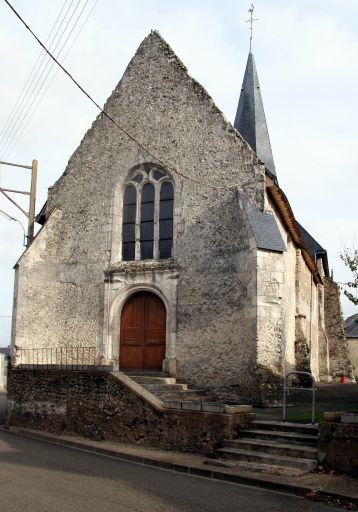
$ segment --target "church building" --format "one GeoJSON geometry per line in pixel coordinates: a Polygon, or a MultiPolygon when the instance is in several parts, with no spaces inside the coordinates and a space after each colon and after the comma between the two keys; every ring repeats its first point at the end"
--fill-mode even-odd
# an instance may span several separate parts
{"type": "Polygon", "coordinates": [[[186,68],[158,32],[153,31],[143,41],[105,105],[69,161],[64,173],[49,190],[47,202],[36,219],[43,227],[16,265],[12,343],[14,363],[33,363],[34,354],[41,354],[40,364],[49,364],[63,351],[70,360],[79,348],[93,354],[101,367],[128,372],[164,372],[180,381],[210,389],[219,400],[264,404],[275,400],[284,375],[291,371],[311,371],[317,381],[335,379],[353,373],[348,359],[337,286],[329,277],[327,253],[297,221],[286,196],[280,186],[273,159],[254,57],[250,49],[234,126],[229,123],[202,86],[188,75],[186,68]]]}

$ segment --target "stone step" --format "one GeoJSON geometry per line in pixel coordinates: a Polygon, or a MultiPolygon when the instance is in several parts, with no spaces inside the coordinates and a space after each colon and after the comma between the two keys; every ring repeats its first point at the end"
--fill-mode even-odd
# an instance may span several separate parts
{"type": "MultiPolygon", "coordinates": [[[[173,396],[169,394],[165,395],[156,395],[160,399],[165,402],[176,403],[203,404],[215,402],[212,398],[202,397],[198,397],[186,396],[183,392],[183,395],[179,396],[173,396]]],[[[221,403],[217,402],[214,403],[219,403],[221,406],[221,403]]]]}
{"type": "Polygon", "coordinates": [[[186,400],[185,397],[181,401],[165,400],[164,405],[169,409],[173,409],[186,410],[216,413],[223,414],[226,408],[226,405],[221,403],[215,402],[207,402],[206,400],[198,401],[194,401],[186,400]]]}
{"type": "Polygon", "coordinates": [[[161,377],[145,376],[142,375],[138,376],[131,376],[132,379],[140,385],[155,384],[159,385],[160,384],[164,385],[167,384],[176,384],[176,379],[171,377],[161,377]]]}
{"type": "Polygon", "coordinates": [[[226,447],[248,450],[253,450],[259,452],[263,452],[271,454],[289,457],[305,459],[317,459],[317,448],[301,445],[287,444],[256,439],[242,438],[234,440],[226,441],[226,447]]]}
{"type": "Polygon", "coordinates": [[[177,384],[179,383],[171,384],[159,384],[156,383],[152,384],[145,384],[145,388],[149,391],[153,392],[158,391],[162,391],[172,393],[170,392],[182,391],[186,392],[187,390],[187,385],[185,384],[177,384]]]}
{"type": "Polygon", "coordinates": [[[274,465],[269,464],[257,463],[245,461],[233,460],[220,460],[206,459],[203,464],[207,465],[220,467],[227,468],[240,469],[246,472],[259,473],[278,475],[293,476],[300,476],[304,474],[307,474],[307,470],[295,467],[291,467],[274,465]]]}
{"type": "MultiPolygon", "coordinates": [[[[199,397],[204,397],[208,395],[203,391],[194,389],[184,389],[180,390],[179,388],[174,388],[171,392],[169,387],[162,387],[164,391],[168,390],[172,396],[173,395],[178,394],[178,396],[181,396],[185,394],[185,396],[192,397],[196,396],[199,397]]],[[[177,384],[182,386],[187,386],[184,384],[177,384]]],[[[148,387],[146,384],[144,387],[148,387]]]]}
{"type": "Polygon", "coordinates": [[[271,465],[275,466],[297,468],[306,473],[313,471],[317,465],[317,461],[309,459],[292,457],[288,457],[250,450],[226,447],[216,450],[216,453],[220,458],[239,461],[253,462],[254,463],[271,465]]]}
{"type": "Polygon", "coordinates": [[[260,439],[269,441],[290,443],[291,441],[295,444],[301,444],[307,446],[317,446],[318,436],[313,434],[308,434],[292,431],[276,431],[253,429],[247,430],[241,430],[240,435],[254,439],[260,439]]]}
{"type": "Polygon", "coordinates": [[[120,372],[123,373],[129,377],[133,378],[133,379],[137,377],[161,377],[165,378],[170,376],[167,372],[145,371],[135,370],[124,370],[120,372]]]}
{"type": "Polygon", "coordinates": [[[310,434],[313,435],[318,435],[318,428],[317,424],[305,424],[276,421],[259,420],[255,420],[249,424],[252,428],[261,430],[282,431],[287,431],[310,434]]]}
{"type": "MultiPolygon", "coordinates": [[[[200,391],[198,392],[195,390],[172,390],[164,388],[162,390],[152,391],[156,396],[162,400],[184,401],[201,401],[210,402],[215,400],[200,391]]],[[[147,386],[145,386],[148,390],[147,386]]]]}

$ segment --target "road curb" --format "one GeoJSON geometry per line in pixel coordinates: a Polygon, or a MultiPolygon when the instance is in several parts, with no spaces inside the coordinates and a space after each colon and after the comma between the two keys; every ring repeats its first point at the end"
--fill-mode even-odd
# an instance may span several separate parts
{"type": "Polygon", "coordinates": [[[312,488],[283,483],[252,477],[230,474],[215,470],[199,468],[188,465],[178,464],[159,460],[148,457],[130,454],[114,449],[97,447],[77,440],[73,441],[52,435],[48,435],[22,429],[11,430],[2,425],[0,429],[11,434],[32,438],[59,445],[114,458],[173,471],[202,477],[212,479],[269,490],[287,493],[301,497],[305,497],[308,494],[314,492],[314,499],[319,501],[321,497],[323,502],[326,499],[334,501],[336,505],[340,505],[339,501],[351,503],[358,508],[358,497],[340,494],[322,490],[313,490],[312,488]]]}

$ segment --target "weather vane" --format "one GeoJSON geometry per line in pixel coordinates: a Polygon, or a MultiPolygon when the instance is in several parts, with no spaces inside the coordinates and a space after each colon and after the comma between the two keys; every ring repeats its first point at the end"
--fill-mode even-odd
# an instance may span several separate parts
{"type": "Polygon", "coordinates": [[[251,53],[252,45],[252,39],[253,23],[254,21],[258,21],[258,19],[254,19],[253,16],[254,6],[255,5],[251,4],[251,7],[248,12],[250,13],[250,19],[245,21],[250,23],[250,51],[251,53]]]}

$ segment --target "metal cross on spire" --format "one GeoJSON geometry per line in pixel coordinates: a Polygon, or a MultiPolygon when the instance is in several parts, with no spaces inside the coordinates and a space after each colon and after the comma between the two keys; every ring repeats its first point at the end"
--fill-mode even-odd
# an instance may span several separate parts
{"type": "Polygon", "coordinates": [[[250,13],[250,19],[245,21],[250,23],[250,51],[251,53],[252,45],[252,39],[253,23],[254,21],[258,21],[258,19],[254,19],[253,16],[254,6],[255,5],[251,4],[251,7],[248,12],[250,13]]]}

